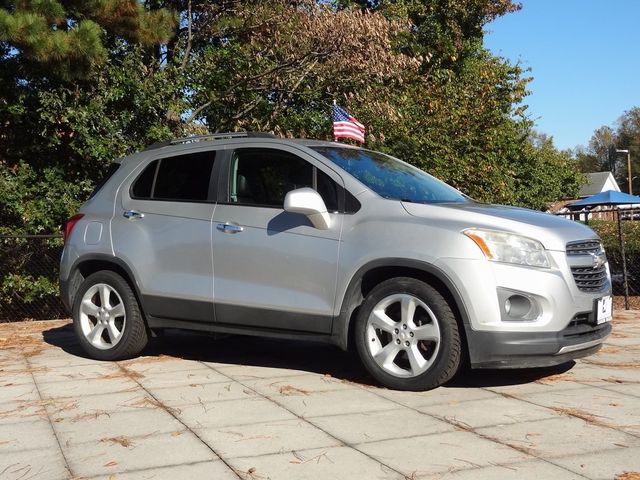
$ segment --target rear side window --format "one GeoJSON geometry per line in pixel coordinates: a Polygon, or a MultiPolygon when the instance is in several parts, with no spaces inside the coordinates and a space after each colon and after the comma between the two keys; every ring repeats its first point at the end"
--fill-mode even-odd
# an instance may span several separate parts
{"type": "Polygon", "coordinates": [[[134,183],[131,189],[131,196],[137,199],[168,200],[200,202],[209,200],[209,189],[212,170],[215,158],[215,152],[209,151],[164,158],[153,162],[147,166],[134,183]]]}

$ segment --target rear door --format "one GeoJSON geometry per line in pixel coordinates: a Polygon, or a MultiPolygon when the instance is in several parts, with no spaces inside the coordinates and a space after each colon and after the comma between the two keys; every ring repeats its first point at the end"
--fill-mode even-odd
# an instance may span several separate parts
{"type": "Polygon", "coordinates": [[[217,323],[322,333],[330,333],[336,292],[336,279],[342,216],[339,212],[339,194],[344,192],[340,176],[299,150],[285,146],[279,148],[269,147],[238,148],[230,152],[228,161],[221,178],[219,202],[214,213],[213,230],[214,286],[217,323]],[[321,193],[330,212],[331,228],[327,230],[316,230],[305,216],[283,211],[284,196],[287,192],[302,187],[313,187],[321,193]]]}
{"type": "Polygon", "coordinates": [[[112,222],[114,253],[132,267],[143,298],[146,315],[163,318],[204,322],[214,322],[213,295],[213,270],[211,246],[211,221],[216,204],[216,152],[197,150],[150,160],[144,163],[132,177],[123,183],[120,190],[121,204],[116,206],[116,213],[112,222]]]}

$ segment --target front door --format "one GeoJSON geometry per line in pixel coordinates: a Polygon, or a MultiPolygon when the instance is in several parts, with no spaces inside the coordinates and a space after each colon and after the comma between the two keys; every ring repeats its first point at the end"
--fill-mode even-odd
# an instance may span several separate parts
{"type": "Polygon", "coordinates": [[[342,182],[336,173],[325,168],[321,170],[312,158],[297,150],[283,146],[279,148],[240,148],[231,153],[229,160],[227,202],[219,202],[214,213],[213,222],[214,289],[216,322],[227,324],[330,334],[336,293],[336,279],[342,217],[338,210],[338,196],[342,182]],[[313,187],[323,196],[331,217],[331,227],[327,230],[317,230],[304,215],[285,212],[282,207],[286,192],[303,187],[313,187]]]}

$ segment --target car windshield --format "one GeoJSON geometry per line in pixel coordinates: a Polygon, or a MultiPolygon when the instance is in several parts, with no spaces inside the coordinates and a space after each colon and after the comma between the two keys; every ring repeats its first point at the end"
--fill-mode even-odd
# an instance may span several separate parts
{"type": "Polygon", "coordinates": [[[382,153],[359,149],[332,147],[311,147],[357,179],[369,188],[384,198],[416,203],[466,203],[472,200],[457,190],[423,171],[382,153]]]}

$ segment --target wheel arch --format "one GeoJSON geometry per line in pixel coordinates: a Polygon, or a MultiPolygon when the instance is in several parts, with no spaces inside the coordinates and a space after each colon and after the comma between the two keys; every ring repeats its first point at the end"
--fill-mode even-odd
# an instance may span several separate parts
{"type": "Polygon", "coordinates": [[[124,261],[116,257],[104,254],[91,254],[80,257],[76,260],[71,267],[69,277],[65,282],[61,282],[61,294],[63,302],[67,308],[71,311],[78,289],[84,280],[90,275],[98,271],[105,270],[111,271],[118,274],[129,284],[142,308],[143,312],[146,311],[142,302],[143,298],[140,292],[132,270],[124,261]]]}
{"type": "Polygon", "coordinates": [[[342,299],[340,312],[333,325],[332,334],[335,343],[344,350],[349,350],[353,343],[353,329],[358,309],[370,291],[381,282],[396,277],[406,277],[415,278],[429,284],[439,292],[450,304],[458,321],[463,347],[463,351],[468,352],[467,341],[467,328],[469,328],[469,317],[461,295],[453,282],[442,270],[431,264],[417,260],[401,258],[386,258],[369,262],[358,269],[351,279],[342,299]]]}

